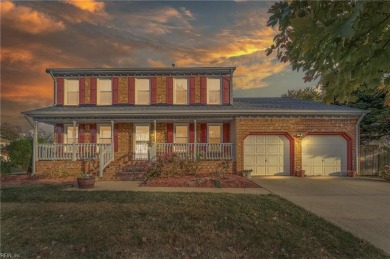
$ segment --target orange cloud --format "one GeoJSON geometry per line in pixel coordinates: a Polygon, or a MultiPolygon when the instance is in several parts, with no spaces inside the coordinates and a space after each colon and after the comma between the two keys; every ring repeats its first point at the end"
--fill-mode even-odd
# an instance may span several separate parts
{"type": "Polygon", "coordinates": [[[74,6],[82,10],[87,11],[93,13],[99,12],[103,12],[104,10],[105,5],[104,2],[97,2],[93,0],[66,0],[63,2],[65,2],[74,6]]]}
{"type": "MultiPolygon", "coordinates": [[[[35,99],[38,102],[42,102],[46,103],[53,99],[53,95],[52,84],[43,84],[39,82],[31,85],[18,85],[16,90],[14,87],[10,87],[2,88],[1,98],[5,100],[10,100],[18,102],[30,102],[35,99]]],[[[41,81],[47,81],[46,79],[41,81]]]]}
{"type": "Polygon", "coordinates": [[[167,67],[167,65],[162,62],[158,60],[154,60],[154,59],[149,58],[148,57],[147,62],[151,67],[167,67]]]}
{"type": "Polygon", "coordinates": [[[32,34],[48,33],[51,32],[60,31],[65,29],[65,25],[60,21],[59,22],[52,19],[52,18],[45,14],[32,9],[33,8],[22,6],[17,6],[13,3],[9,1],[0,2],[0,6],[2,19],[2,23],[6,23],[10,26],[18,30],[32,34]]]}
{"type": "Polygon", "coordinates": [[[29,51],[20,49],[16,49],[10,50],[12,49],[6,49],[2,48],[1,51],[1,56],[0,58],[2,63],[7,61],[12,64],[13,63],[21,62],[25,63],[29,63],[32,61],[33,57],[32,53],[29,51]]]}

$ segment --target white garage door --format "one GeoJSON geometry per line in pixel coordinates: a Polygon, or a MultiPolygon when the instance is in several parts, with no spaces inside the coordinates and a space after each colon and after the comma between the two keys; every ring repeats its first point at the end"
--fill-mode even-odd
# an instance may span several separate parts
{"type": "Polygon", "coordinates": [[[290,169],[290,145],[289,141],[285,136],[279,135],[253,135],[246,138],[244,142],[244,169],[253,169],[252,175],[289,175],[290,169]]]}
{"type": "Polygon", "coordinates": [[[302,169],[306,171],[306,175],[345,175],[347,168],[347,141],[341,136],[308,136],[302,139],[302,169]]]}

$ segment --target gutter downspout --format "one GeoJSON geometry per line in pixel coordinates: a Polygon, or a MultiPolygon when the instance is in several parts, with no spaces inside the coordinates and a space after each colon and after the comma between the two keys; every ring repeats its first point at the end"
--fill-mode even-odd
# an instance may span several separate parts
{"type": "Polygon", "coordinates": [[[362,120],[367,113],[365,111],[359,118],[356,124],[355,133],[355,162],[356,174],[359,175],[360,175],[360,163],[359,152],[360,128],[360,124],[362,120]]]}

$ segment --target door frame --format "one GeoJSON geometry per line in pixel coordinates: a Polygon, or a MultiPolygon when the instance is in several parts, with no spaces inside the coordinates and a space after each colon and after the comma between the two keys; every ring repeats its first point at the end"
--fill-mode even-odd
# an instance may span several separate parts
{"type": "MultiPolygon", "coordinates": [[[[241,151],[243,155],[244,153],[244,142],[247,137],[253,135],[279,135],[284,136],[289,140],[290,148],[290,160],[289,158],[290,166],[290,176],[294,176],[294,169],[295,149],[295,143],[294,139],[289,133],[285,132],[249,132],[242,140],[242,149],[241,151]]],[[[244,161],[242,161],[243,163],[244,165],[244,161]]]]}

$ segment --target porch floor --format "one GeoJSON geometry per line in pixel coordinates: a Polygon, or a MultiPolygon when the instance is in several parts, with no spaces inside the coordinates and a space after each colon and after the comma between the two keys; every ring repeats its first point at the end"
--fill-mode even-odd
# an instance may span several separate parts
{"type": "Polygon", "coordinates": [[[248,194],[269,194],[270,192],[263,188],[217,188],[179,187],[140,187],[140,181],[97,181],[94,188],[88,189],[81,189],[74,187],[66,189],[68,191],[123,191],[146,192],[182,192],[193,193],[197,192],[218,193],[248,194]]]}

